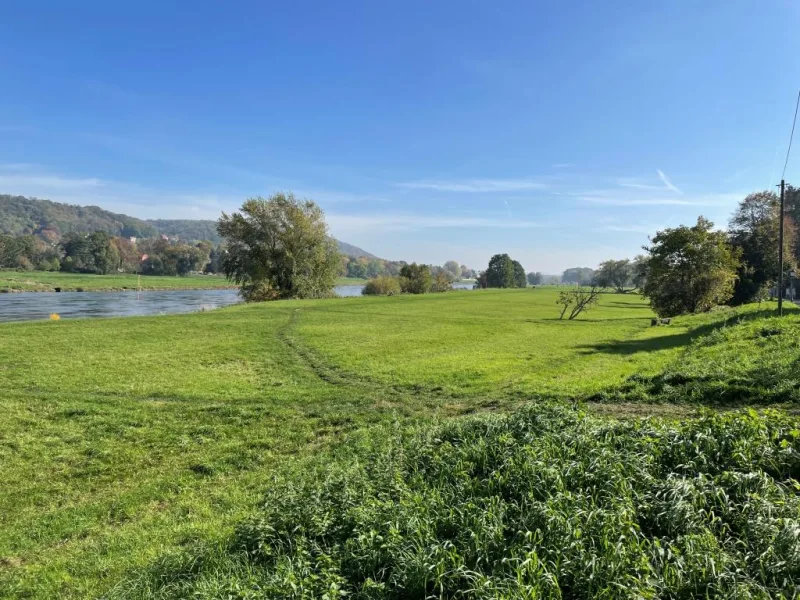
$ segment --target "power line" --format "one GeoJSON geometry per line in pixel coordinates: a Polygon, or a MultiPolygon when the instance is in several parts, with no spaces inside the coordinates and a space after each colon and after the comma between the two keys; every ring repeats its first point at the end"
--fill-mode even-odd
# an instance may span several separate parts
{"type": "Polygon", "coordinates": [[[798,107],[800,107],[800,92],[799,90],[796,104],[796,108],[794,116],[789,145],[787,151],[786,159],[782,175],[782,180],[784,179],[785,173],[787,167],[791,149],[792,145],[793,136],[795,128],[796,120],[798,112],[798,107]]]}

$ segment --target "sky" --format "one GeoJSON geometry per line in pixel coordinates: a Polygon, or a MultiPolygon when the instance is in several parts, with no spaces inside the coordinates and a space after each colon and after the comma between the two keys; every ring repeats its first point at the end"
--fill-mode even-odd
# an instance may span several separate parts
{"type": "MultiPolygon", "coordinates": [[[[246,198],[284,191],[315,200],[324,210],[332,235],[384,258],[440,264],[451,259],[482,269],[492,254],[507,252],[530,271],[555,272],[636,255],[658,229],[692,223],[702,214],[724,228],[737,202],[751,192],[775,187],[782,174],[800,80],[800,4],[789,0],[630,2],[483,1],[325,2],[78,2],[0,2],[0,192],[101,207],[143,218],[215,218],[240,206],[246,198]]],[[[785,177],[800,185],[800,140],[785,177]]]]}

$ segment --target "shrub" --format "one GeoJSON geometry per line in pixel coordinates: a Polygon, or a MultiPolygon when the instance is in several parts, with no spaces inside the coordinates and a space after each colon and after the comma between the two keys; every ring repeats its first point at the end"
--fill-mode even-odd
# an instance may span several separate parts
{"type": "Polygon", "coordinates": [[[432,284],[432,276],[428,265],[412,263],[413,264],[403,266],[400,271],[400,286],[403,293],[422,294],[430,292],[432,284]]]}
{"type": "Polygon", "coordinates": [[[397,277],[387,276],[379,276],[368,281],[362,290],[362,295],[391,295],[400,294],[401,290],[400,283],[397,277]]]}
{"type": "Polygon", "coordinates": [[[240,289],[240,295],[248,302],[262,302],[280,299],[280,295],[279,291],[275,289],[266,281],[261,280],[244,283],[240,289]]]}

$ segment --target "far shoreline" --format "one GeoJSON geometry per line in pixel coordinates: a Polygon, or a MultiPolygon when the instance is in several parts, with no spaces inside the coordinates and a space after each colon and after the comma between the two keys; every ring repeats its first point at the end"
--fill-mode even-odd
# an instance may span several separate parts
{"type": "MultiPolygon", "coordinates": [[[[184,277],[178,276],[144,275],[125,273],[102,275],[98,274],[34,271],[0,270],[0,294],[39,293],[107,293],[141,291],[193,291],[234,290],[240,287],[218,275],[191,275],[184,277]]],[[[337,278],[335,286],[364,286],[367,280],[357,280],[353,278],[337,278]]]]}

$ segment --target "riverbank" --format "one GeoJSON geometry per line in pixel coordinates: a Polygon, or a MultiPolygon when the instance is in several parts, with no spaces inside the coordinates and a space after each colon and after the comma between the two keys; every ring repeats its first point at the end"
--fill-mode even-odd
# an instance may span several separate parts
{"type": "MultiPolygon", "coordinates": [[[[115,292],[140,289],[144,291],[171,290],[195,290],[238,289],[236,285],[220,275],[189,275],[184,277],[129,274],[115,274],[105,275],[57,272],[0,270],[0,293],[39,292],[115,292]]],[[[353,278],[341,278],[336,282],[336,286],[349,285],[363,285],[365,280],[353,278]]]]}
{"type": "MultiPolygon", "coordinates": [[[[606,394],[602,414],[686,416],[692,405],[654,405],[637,398],[660,383],[659,375],[683,369],[667,388],[709,379],[708,369],[734,371],[739,381],[752,381],[763,365],[783,365],[789,373],[796,357],[794,316],[785,319],[786,333],[778,335],[773,321],[761,323],[757,306],[675,319],[669,327],[650,327],[651,310],[639,296],[607,294],[585,318],[566,322],[557,319],[557,288],[322,300],[285,301],[237,306],[203,313],[157,317],[45,321],[0,325],[0,534],[0,596],[35,598],[85,598],[127,594],[125,583],[158,563],[172,576],[168,562],[181,552],[196,553],[201,546],[223,548],[232,529],[258,506],[275,475],[302,468],[303,462],[378,427],[397,428],[480,412],[502,413],[540,395],[569,399],[606,394]],[[747,323],[752,318],[752,328],[728,326],[727,352],[699,343],[690,355],[682,354],[695,337],[728,323],[747,323]]],[[[779,382],[785,376],[768,371],[765,375],[779,382]]]]}

